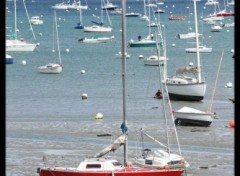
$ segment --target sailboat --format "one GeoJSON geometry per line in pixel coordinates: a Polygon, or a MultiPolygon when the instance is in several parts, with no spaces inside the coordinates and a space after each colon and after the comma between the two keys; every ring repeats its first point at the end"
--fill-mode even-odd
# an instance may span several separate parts
{"type": "MultiPolygon", "coordinates": [[[[14,26],[14,35],[13,33],[14,38],[13,39],[9,38],[6,39],[6,51],[9,52],[31,52],[35,50],[37,48],[38,44],[39,43],[30,43],[26,41],[23,39],[18,39],[17,24],[17,9],[16,0],[14,0],[14,15],[15,13],[14,22],[15,22],[14,26]]],[[[26,11],[25,0],[23,0],[23,3],[26,11]]],[[[33,31],[31,24],[30,22],[30,26],[33,31]]],[[[34,32],[33,34],[34,38],[35,38],[34,32]]]]}
{"type": "MultiPolygon", "coordinates": [[[[199,39],[196,35],[196,48],[197,66],[195,67],[192,65],[187,66],[180,68],[179,67],[176,71],[176,75],[172,77],[166,79],[166,83],[168,88],[170,99],[175,100],[196,101],[200,101],[204,98],[206,90],[206,83],[202,80],[201,71],[200,59],[199,48],[199,39]]],[[[196,0],[193,0],[194,4],[194,15],[195,29],[195,33],[198,34],[198,22],[197,15],[196,0]]]]}
{"type": "MultiPolygon", "coordinates": [[[[86,27],[86,26],[83,28],[84,32],[111,32],[112,30],[110,18],[108,14],[108,10],[104,9],[106,10],[101,10],[101,22],[99,23],[92,21],[92,22],[96,24],[91,26],[86,27]],[[103,26],[103,11],[107,11],[106,12],[110,26],[103,26]]],[[[101,0],[101,5],[104,4],[103,0],[101,0]]]]}
{"type": "Polygon", "coordinates": [[[146,13],[146,4],[145,0],[143,0],[143,3],[144,13],[140,18],[140,19],[145,21],[149,21],[149,18],[146,13]]]}
{"type": "MultiPolygon", "coordinates": [[[[157,46],[157,54],[158,58],[164,58],[162,59],[158,59],[158,63],[159,71],[161,93],[162,103],[162,110],[165,123],[165,127],[167,142],[168,140],[167,144],[164,144],[158,140],[141,129],[140,132],[141,140],[141,144],[142,148],[139,155],[135,158],[135,162],[139,165],[146,167],[157,168],[169,168],[171,169],[176,168],[180,168],[185,169],[189,167],[189,163],[185,160],[181,153],[176,127],[174,122],[174,118],[173,113],[169,113],[171,117],[169,117],[168,113],[165,113],[169,110],[171,112],[172,112],[172,108],[168,93],[168,88],[167,90],[166,82],[162,81],[165,79],[166,75],[166,68],[165,66],[167,62],[166,51],[166,42],[165,38],[163,41],[163,35],[160,35],[163,46],[163,56],[161,56],[160,50],[160,46],[157,46]],[[174,132],[173,132],[177,143],[178,149],[178,153],[172,151],[170,147],[169,140],[170,142],[169,131],[170,127],[173,127],[174,132]],[[161,147],[157,149],[153,149],[147,148],[144,142],[144,138],[145,136],[149,138],[156,143],[161,147]],[[168,122],[170,118],[172,119],[172,122],[168,122]],[[166,105],[167,103],[168,101],[168,106],[166,105]]],[[[160,34],[162,34],[162,31],[160,27],[160,34]]],[[[160,139],[163,139],[162,135],[160,139]]],[[[164,31],[165,33],[165,28],[164,31]]]]}
{"type": "Polygon", "coordinates": [[[132,39],[128,42],[128,46],[131,47],[156,47],[157,44],[161,44],[157,42],[156,38],[154,38],[154,34],[151,31],[151,25],[150,10],[150,6],[149,8],[149,13],[148,28],[149,29],[148,32],[148,36],[144,38],[143,38],[140,36],[139,35],[137,40],[134,40],[132,39]]]}
{"type": "MultiPolygon", "coordinates": [[[[57,74],[62,72],[63,66],[61,62],[61,56],[59,42],[58,29],[57,18],[56,11],[54,8],[54,30],[53,34],[56,34],[56,44],[57,44],[58,56],[59,63],[52,63],[52,62],[42,66],[38,67],[38,69],[40,73],[53,74],[57,74]]],[[[54,39],[53,40],[55,39],[53,36],[54,39]]],[[[55,43],[54,41],[53,43],[55,43]]],[[[55,50],[54,51],[55,53],[55,50]]]]}
{"type": "MultiPolygon", "coordinates": [[[[119,138],[114,141],[114,143],[93,156],[85,159],[80,163],[78,167],[74,168],[58,167],[44,167],[38,169],[39,176],[82,176],[142,176],[179,176],[183,173],[183,169],[175,169],[171,170],[167,169],[160,169],[148,168],[136,167],[131,164],[128,160],[127,152],[128,146],[127,139],[128,133],[126,115],[126,95],[125,86],[126,88],[125,82],[126,78],[125,77],[126,73],[125,69],[126,65],[126,59],[125,55],[122,55],[122,70],[123,102],[123,121],[121,126],[122,132],[119,138]],[[124,146],[123,160],[123,164],[115,159],[103,157],[106,154],[117,149],[122,145],[124,146]]],[[[126,8],[126,4],[125,0],[122,0],[122,8],[123,12],[122,17],[122,53],[126,52],[125,40],[126,36],[125,29],[126,25],[125,18],[126,8]]]]}
{"type": "Polygon", "coordinates": [[[83,29],[84,27],[82,24],[82,9],[80,7],[81,7],[81,3],[80,0],[79,0],[79,9],[78,7],[79,13],[79,20],[80,20],[74,28],[77,29],[83,29]]]}

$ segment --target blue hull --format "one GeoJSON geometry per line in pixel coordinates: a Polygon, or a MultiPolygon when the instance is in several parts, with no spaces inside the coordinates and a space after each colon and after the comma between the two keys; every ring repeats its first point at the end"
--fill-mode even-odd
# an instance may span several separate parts
{"type": "Polygon", "coordinates": [[[5,63],[8,64],[13,64],[13,59],[5,59],[5,63]]]}

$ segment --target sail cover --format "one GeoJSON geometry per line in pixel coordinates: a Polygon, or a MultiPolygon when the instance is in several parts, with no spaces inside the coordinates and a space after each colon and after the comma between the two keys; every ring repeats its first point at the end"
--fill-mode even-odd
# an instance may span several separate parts
{"type": "Polygon", "coordinates": [[[198,71],[197,67],[187,66],[179,68],[176,70],[177,75],[178,74],[189,73],[197,73],[198,71]]]}
{"type": "Polygon", "coordinates": [[[125,142],[127,138],[126,134],[123,134],[119,136],[112,144],[105,148],[93,157],[101,157],[107,154],[112,151],[114,152],[114,151],[124,144],[125,144],[125,142]]]}

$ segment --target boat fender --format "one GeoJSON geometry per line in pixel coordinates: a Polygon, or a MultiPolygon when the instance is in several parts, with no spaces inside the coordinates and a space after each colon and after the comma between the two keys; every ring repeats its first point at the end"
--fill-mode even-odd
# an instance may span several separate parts
{"type": "Polygon", "coordinates": [[[129,162],[126,162],[127,169],[128,168],[132,167],[132,162],[128,161],[129,162]]]}
{"type": "Polygon", "coordinates": [[[182,158],[180,161],[181,164],[184,164],[185,162],[184,158],[183,160],[182,158]]]}
{"type": "Polygon", "coordinates": [[[166,165],[162,167],[164,168],[162,169],[169,170],[169,166],[167,165],[166,165]]]}

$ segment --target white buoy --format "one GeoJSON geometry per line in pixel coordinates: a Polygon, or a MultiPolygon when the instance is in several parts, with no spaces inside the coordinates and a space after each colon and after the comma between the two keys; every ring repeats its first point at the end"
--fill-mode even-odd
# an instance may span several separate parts
{"type": "Polygon", "coordinates": [[[229,30],[226,31],[229,32],[229,30]]]}
{"type": "Polygon", "coordinates": [[[96,119],[102,119],[103,118],[103,114],[101,113],[97,113],[96,115],[96,119]]]}
{"type": "Polygon", "coordinates": [[[85,72],[85,70],[81,70],[81,74],[84,74],[85,72]]]}
{"type": "Polygon", "coordinates": [[[66,48],[66,52],[69,52],[71,50],[67,49],[66,48]]]}
{"type": "Polygon", "coordinates": [[[173,42],[172,47],[175,47],[175,44],[173,42]]]}
{"type": "Polygon", "coordinates": [[[55,52],[54,48],[52,51],[53,52],[55,52]]]}
{"type": "Polygon", "coordinates": [[[193,66],[193,62],[191,62],[190,61],[189,66],[193,66]]]}
{"type": "Polygon", "coordinates": [[[44,34],[40,33],[38,34],[41,36],[44,34]]]}
{"type": "Polygon", "coordinates": [[[88,97],[89,96],[85,93],[84,93],[81,95],[82,99],[82,100],[86,100],[88,97]]]}
{"type": "Polygon", "coordinates": [[[232,88],[232,86],[233,86],[231,82],[229,82],[224,86],[227,88],[232,88]]]}
{"type": "Polygon", "coordinates": [[[22,60],[22,64],[25,65],[26,65],[26,61],[24,60],[22,60]]]}
{"type": "Polygon", "coordinates": [[[143,55],[139,55],[139,59],[143,59],[143,55]]]}
{"type": "Polygon", "coordinates": [[[234,53],[234,49],[231,49],[231,53],[234,53]]]}
{"type": "Polygon", "coordinates": [[[212,36],[207,36],[210,38],[212,38],[212,36]]]}

